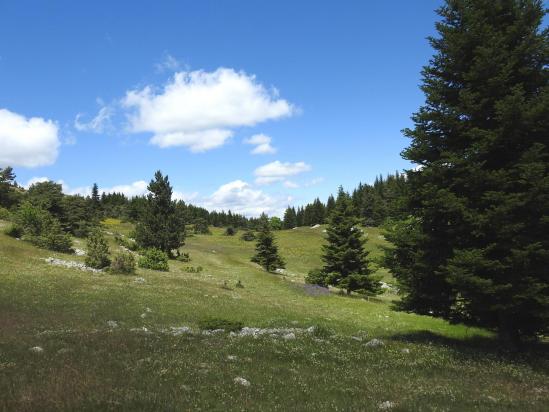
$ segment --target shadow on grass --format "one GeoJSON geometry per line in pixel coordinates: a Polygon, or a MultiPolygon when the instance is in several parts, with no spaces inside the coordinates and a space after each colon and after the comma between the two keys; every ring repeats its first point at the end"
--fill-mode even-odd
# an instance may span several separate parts
{"type": "Polygon", "coordinates": [[[549,342],[535,341],[524,342],[518,351],[509,351],[505,349],[495,337],[474,336],[461,338],[454,338],[443,335],[427,330],[411,332],[391,335],[388,339],[399,342],[414,343],[428,345],[434,345],[447,348],[454,351],[457,356],[469,359],[476,359],[481,360],[486,359],[495,360],[493,359],[527,364],[534,369],[549,374],[549,342]]]}

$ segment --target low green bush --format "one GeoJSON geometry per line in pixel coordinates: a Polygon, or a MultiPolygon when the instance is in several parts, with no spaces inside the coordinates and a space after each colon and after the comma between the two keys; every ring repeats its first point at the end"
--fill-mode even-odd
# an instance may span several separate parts
{"type": "Polygon", "coordinates": [[[226,228],[225,233],[226,236],[234,236],[237,232],[237,230],[233,227],[231,226],[226,228]]]}
{"type": "Polygon", "coordinates": [[[189,253],[185,253],[178,255],[176,258],[178,261],[187,263],[191,261],[191,259],[189,253]]]}
{"type": "Polygon", "coordinates": [[[118,274],[130,275],[135,273],[136,267],[136,262],[134,257],[132,253],[126,252],[122,252],[115,255],[112,260],[110,266],[109,271],[113,273],[118,274]]]}
{"type": "Polygon", "coordinates": [[[325,287],[329,286],[328,285],[328,280],[326,275],[323,271],[322,269],[314,269],[310,271],[309,271],[307,277],[306,275],[305,281],[306,283],[320,286],[325,287]]]}
{"type": "Polygon", "coordinates": [[[16,238],[20,238],[23,236],[24,232],[22,227],[17,224],[12,224],[5,230],[5,234],[11,237],[16,238]]]}
{"type": "Polygon", "coordinates": [[[101,269],[106,267],[110,265],[111,261],[110,261],[108,245],[101,231],[97,229],[91,232],[88,237],[87,242],[87,253],[85,261],[86,265],[97,269],[101,269]]]}
{"type": "Polygon", "coordinates": [[[165,271],[169,271],[168,261],[168,257],[166,253],[160,250],[155,248],[146,249],[142,252],[142,256],[138,259],[138,267],[145,268],[154,270],[165,271]]]}
{"type": "Polygon", "coordinates": [[[241,239],[245,241],[253,241],[257,238],[256,237],[255,233],[251,230],[247,230],[242,234],[241,239]]]}
{"type": "Polygon", "coordinates": [[[9,210],[3,207],[0,207],[0,219],[5,220],[11,219],[10,218],[11,214],[10,214],[9,210]]]}

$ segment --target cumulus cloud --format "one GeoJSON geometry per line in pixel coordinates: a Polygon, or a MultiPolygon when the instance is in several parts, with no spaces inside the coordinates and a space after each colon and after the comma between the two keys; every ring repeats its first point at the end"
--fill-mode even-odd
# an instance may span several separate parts
{"type": "Polygon", "coordinates": [[[287,180],[283,182],[284,187],[291,189],[299,188],[299,185],[293,181],[287,180]]]}
{"type": "Polygon", "coordinates": [[[0,167],[10,166],[35,167],[49,165],[53,164],[57,158],[60,142],[58,134],[59,128],[55,122],[38,117],[26,118],[23,116],[5,109],[0,109],[0,167]]]}
{"type": "Polygon", "coordinates": [[[276,148],[271,145],[272,138],[268,136],[263,134],[256,134],[245,140],[244,141],[245,144],[255,145],[255,148],[250,152],[253,154],[273,154],[277,152],[276,148]]]}
{"type": "Polygon", "coordinates": [[[292,198],[279,199],[271,196],[258,189],[254,189],[251,185],[241,180],[236,180],[223,185],[210,196],[202,202],[202,205],[210,210],[227,210],[248,216],[258,216],[264,212],[270,215],[280,215],[284,207],[292,198]]]}
{"type": "Polygon", "coordinates": [[[97,103],[101,106],[97,115],[88,122],[83,121],[84,114],[80,113],[77,114],[74,121],[74,127],[79,131],[89,132],[96,133],[103,133],[106,128],[110,127],[110,122],[112,117],[114,113],[113,106],[105,105],[101,99],[97,99],[97,103]]]}
{"type": "Polygon", "coordinates": [[[223,145],[233,134],[233,128],[244,126],[252,126],[262,122],[291,115],[294,111],[293,106],[284,99],[280,99],[276,93],[268,91],[264,86],[256,81],[255,76],[225,68],[220,68],[212,72],[200,71],[184,71],[176,73],[160,92],[148,85],[142,89],[128,91],[122,102],[123,106],[131,112],[127,115],[131,132],[153,132],[151,143],[161,147],[184,146],[195,152],[209,150],[223,145]]]}
{"type": "Polygon", "coordinates": [[[257,168],[254,172],[256,179],[256,183],[263,185],[285,180],[288,177],[297,175],[311,170],[311,166],[303,162],[298,162],[294,163],[286,162],[283,163],[277,160],[257,168]]]}

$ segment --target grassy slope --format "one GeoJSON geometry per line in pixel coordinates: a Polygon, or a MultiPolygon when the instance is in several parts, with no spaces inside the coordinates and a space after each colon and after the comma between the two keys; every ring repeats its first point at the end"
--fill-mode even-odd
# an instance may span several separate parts
{"type": "MultiPolygon", "coordinates": [[[[191,236],[184,249],[191,253],[192,263],[171,262],[169,274],[139,269],[138,273],[147,283],[137,284],[132,277],[93,274],[47,265],[42,259],[51,255],[74,261],[83,258],[44,251],[0,234],[0,409],[26,410],[67,409],[169,409],[328,410],[376,410],[381,402],[393,401],[397,410],[544,410],[549,401],[549,362],[546,349],[540,348],[520,358],[510,359],[491,351],[488,332],[448,324],[442,320],[391,311],[388,304],[336,296],[309,297],[300,283],[307,270],[318,265],[323,230],[304,228],[277,233],[282,255],[287,259],[288,277],[266,274],[249,261],[254,245],[216,230],[212,236],[191,236]],[[175,337],[159,332],[169,326],[197,326],[198,321],[211,317],[239,320],[249,327],[306,327],[319,324],[334,330],[335,337],[319,340],[308,336],[289,341],[271,338],[231,338],[226,335],[212,336],[186,335],[175,337]],[[382,348],[367,348],[364,343],[375,336],[386,342],[382,348]],[[220,287],[225,279],[232,287],[239,278],[245,288],[228,290],[220,287]],[[203,265],[204,271],[198,274],[185,273],[184,266],[203,265]],[[248,388],[233,383],[234,377],[244,377],[252,383],[248,388]],[[131,328],[146,326],[151,334],[131,332],[131,328]],[[110,330],[106,321],[115,319],[121,327],[110,330]],[[39,345],[46,351],[37,355],[28,349],[39,345]]],[[[375,228],[367,230],[374,259],[383,240],[375,228]]],[[[111,221],[106,231],[128,233],[131,227],[111,221]]]]}

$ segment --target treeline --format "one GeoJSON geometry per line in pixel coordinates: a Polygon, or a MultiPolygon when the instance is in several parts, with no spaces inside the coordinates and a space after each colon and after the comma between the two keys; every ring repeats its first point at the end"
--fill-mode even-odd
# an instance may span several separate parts
{"type": "MultiPolygon", "coordinates": [[[[387,218],[399,219],[407,215],[404,199],[407,189],[407,183],[406,174],[397,172],[384,177],[380,175],[375,180],[373,184],[365,184],[361,183],[353,191],[351,195],[351,209],[354,216],[365,226],[380,226],[387,218]]],[[[317,197],[313,202],[301,207],[288,207],[284,213],[283,228],[288,229],[295,227],[327,223],[329,217],[335,208],[336,200],[331,194],[325,204],[317,197]]]]}

